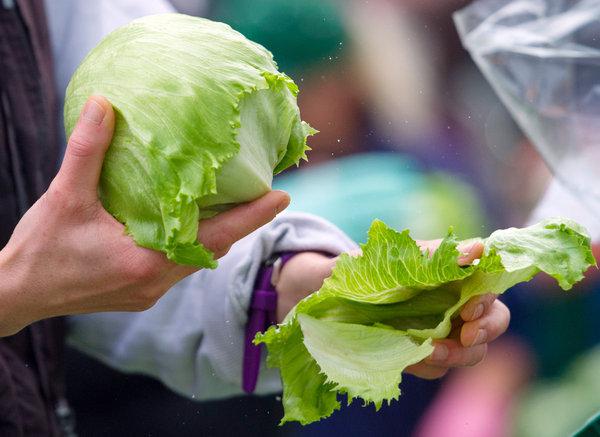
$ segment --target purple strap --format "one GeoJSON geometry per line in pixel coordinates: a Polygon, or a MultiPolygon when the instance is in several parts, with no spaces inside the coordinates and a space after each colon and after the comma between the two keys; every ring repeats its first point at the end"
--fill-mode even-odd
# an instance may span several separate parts
{"type": "MultiPolygon", "coordinates": [[[[257,383],[261,360],[261,345],[254,345],[253,340],[257,333],[265,331],[271,325],[276,323],[277,295],[276,291],[271,283],[271,279],[273,271],[273,265],[265,265],[260,270],[255,283],[255,288],[250,305],[248,322],[246,326],[245,346],[243,363],[242,386],[243,390],[247,393],[253,393],[257,383]]],[[[290,252],[280,255],[281,264],[280,269],[298,252],[290,252]]]]}
{"type": "MultiPolygon", "coordinates": [[[[265,331],[269,326],[277,323],[276,317],[277,301],[277,293],[271,282],[272,275],[274,268],[272,264],[266,263],[259,271],[255,283],[255,290],[252,297],[249,312],[248,322],[246,326],[242,380],[242,388],[247,393],[253,393],[256,387],[261,363],[261,355],[262,345],[254,345],[253,340],[257,333],[265,331]]],[[[285,252],[278,257],[281,263],[279,267],[280,271],[287,262],[299,252],[285,252]]],[[[329,257],[335,257],[332,254],[320,251],[314,251],[329,257]]]]}

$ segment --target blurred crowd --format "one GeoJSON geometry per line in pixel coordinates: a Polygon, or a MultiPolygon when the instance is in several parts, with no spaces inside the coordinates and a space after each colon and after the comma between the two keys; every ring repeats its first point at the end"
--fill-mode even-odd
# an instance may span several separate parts
{"type": "MultiPolygon", "coordinates": [[[[249,0],[172,1],[182,11],[223,21],[272,51],[278,64],[300,87],[299,102],[303,118],[321,132],[310,139],[309,161],[277,177],[273,185],[291,192],[293,209],[312,212],[331,220],[357,241],[364,241],[371,221],[377,217],[399,229],[409,228],[414,239],[443,238],[450,226],[463,238],[488,235],[493,229],[525,225],[552,177],[542,160],[514,123],[461,45],[452,21],[452,13],[469,2],[464,0],[249,0]]],[[[600,341],[600,323],[594,314],[600,309],[599,278],[591,277],[566,296],[550,281],[541,279],[512,291],[505,298],[514,315],[510,334],[492,346],[484,364],[452,373],[439,382],[405,377],[401,399],[378,412],[354,402],[327,420],[305,427],[276,424],[282,413],[278,397],[251,397],[199,404],[179,397],[152,380],[136,375],[121,375],[71,351],[69,399],[85,420],[79,423],[81,435],[278,435],[382,435],[436,437],[563,435],[600,407],[600,389],[593,371],[600,371],[600,353],[592,348],[600,341]]]]}

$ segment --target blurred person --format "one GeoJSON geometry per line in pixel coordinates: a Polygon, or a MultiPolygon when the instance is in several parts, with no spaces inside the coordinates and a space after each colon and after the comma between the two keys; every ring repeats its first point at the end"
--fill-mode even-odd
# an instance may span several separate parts
{"type": "MultiPolygon", "coordinates": [[[[54,176],[59,150],[50,46],[43,3],[35,0],[4,1],[0,10],[3,56],[1,65],[2,117],[1,154],[3,201],[2,237],[4,246],[0,254],[0,309],[0,347],[2,395],[0,399],[0,432],[5,435],[75,435],[70,411],[65,399],[62,372],[63,320],[54,317],[100,311],[123,311],[71,316],[68,325],[71,344],[123,371],[138,371],[157,377],[174,390],[200,398],[225,397],[239,392],[244,326],[257,272],[268,255],[291,250],[298,253],[282,269],[275,287],[279,293],[278,321],[299,299],[320,286],[336,260],[310,251],[315,250],[336,254],[356,246],[331,224],[308,216],[283,216],[257,232],[251,232],[272,219],[289,203],[286,193],[272,192],[258,200],[202,222],[198,238],[222,258],[219,270],[193,273],[191,269],[168,263],[162,254],[138,247],[123,233],[123,227],[101,207],[96,190],[104,153],[110,144],[115,117],[110,103],[99,95],[89,98],[66,148],[62,165],[54,176]],[[158,300],[176,282],[173,292],[158,300]],[[150,311],[124,312],[154,306],[150,311]],[[302,239],[289,232],[290,227],[302,235],[302,239]]],[[[164,2],[144,3],[143,9],[135,9],[133,2],[119,3],[120,9],[107,8],[107,4],[64,2],[52,2],[51,35],[59,30],[65,46],[79,39],[68,30],[96,31],[92,23],[108,11],[120,19],[132,14],[171,7],[164,2]]],[[[452,358],[435,361],[436,369],[479,361],[486,344],[464,348],[458,339],[453,344],[452,358]]],[[[464,307],[464,328],[470,331],[486,321],[488,312],[480,319],[473,316],[475,301],[464,307]]],[[[276,391],[279,387],[278,374],[266,371],[259,382],[259,391],[276,391]]],[[[55,62],[66,69],[74,67],[75,55],[60,57],[62,46],[55,39],[55,62]]],[[[416,375],[431,375],[430,361],[411,367],[416,375]]],[[[506,328],[508,312],[503,313],[500,330],[489,330],[490,340],[506,328]]],[[[474,249],[462,262],[471,262],[482,248],[474,249]]],[[[493,313],[500,302],[488,306],[493,313]]]]}

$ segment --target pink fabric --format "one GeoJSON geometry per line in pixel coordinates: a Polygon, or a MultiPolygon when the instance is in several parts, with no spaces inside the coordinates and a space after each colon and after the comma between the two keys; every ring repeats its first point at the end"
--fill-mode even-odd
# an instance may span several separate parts
{"type": "Polygon", "coordinates": [[[510,402],[506,399],[498,399],[497,395],[486,390],[486,387],[476,387],[470,389],[462,384],[453,384],[447,386],[447,390],[443,390],[427,412],[414,437],[508,437],[510,433],[510,402]]]}

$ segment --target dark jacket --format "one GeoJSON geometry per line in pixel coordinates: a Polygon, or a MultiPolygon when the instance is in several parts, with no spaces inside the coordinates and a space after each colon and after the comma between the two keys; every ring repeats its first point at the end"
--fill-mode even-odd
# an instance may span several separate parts
{"type": "MultiPolygon", "coordinates": [[[[54,91],[50,45],[42,0],[1,0],[0,5],[0,248],[5,245],[20,217],[45,190],[56,171],[58,158],[56,97],[54,91]]],[[[62,363],[63,327],[60,318],[37,323],[10,337],[0,338],[0,437],[25,436],[59,436],[61,432],[55,411],[62,403],[63,391],[62,363]]]]}

